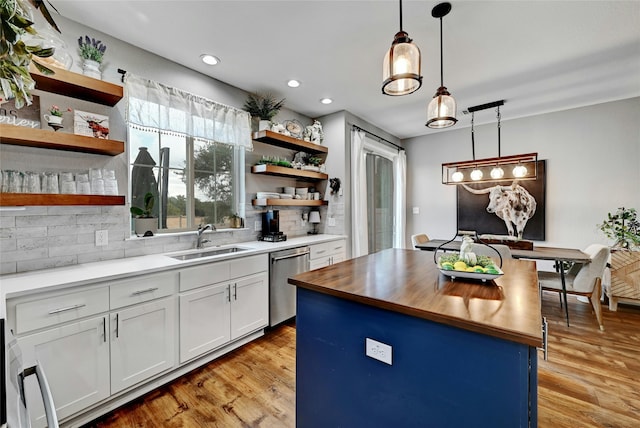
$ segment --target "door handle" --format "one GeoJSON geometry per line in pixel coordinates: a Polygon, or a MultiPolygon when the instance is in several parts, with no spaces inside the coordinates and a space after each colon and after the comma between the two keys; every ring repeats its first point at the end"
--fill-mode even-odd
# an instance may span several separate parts
{"type": "Polygon", "coordinates": [[[37,379],[43,402],[47,424],[49,428],[59,428],[58,420],[54,402],[52,396],[50,389],[49,384],[39,361],[36,361],[36,365],[26,369],[21,373],[18,374],[19,386],[21,393],[22,404],[26,407],[27,404],[24,392],[24,378],[31,375],[35,374],[37,379]]]}
{"type": "Polygon", "coordinates": [[[120,314],[116,313],[115,318],[115,328],[116,338],[120,337],[119,336],[119,315],[120,314]]]}
{"type": "Polygon", "coordinates": [[[299,257],[310,254],[310,251],[305,251],[307,252],[298,253],[286,256],[277,257],[273,257],[272,259],[272,263],[278,261],[291,258],[298,257],[299,257]]]}
{"type": "Polygon", "coordinates": [[[103,317],[103,340],[106,344],[106,317],[103,317]]]}
{"type": "Polygon", "coordinates": [[[234,300],[237,300],[237,284],[234,284],[233,286],[234,292],[234,296],[233,294],[234,300]]]}
{"type": "Polygon", "coordinates": [[[147,293],[153,292],[159,289],[157,288],[159,287],[152,287],[154,288],[150,288],[133,292],[132,291],[131,296],[135,296],[147,293]]]}

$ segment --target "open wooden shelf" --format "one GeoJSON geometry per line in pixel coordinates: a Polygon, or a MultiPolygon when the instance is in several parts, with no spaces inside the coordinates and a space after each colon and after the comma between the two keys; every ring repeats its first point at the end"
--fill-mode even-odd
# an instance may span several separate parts
{"type": "Polygon", "coordinates": [[[252,136],[253,140],[279,147],[314,154],[324,154],[328,153],[328,148],[326,147],[288,136],[270,131],[267,130],[263,131],[254,132],[252,136]]]}
{"type": "Polygon", "coordinates": [[[101,139],[87,136],[64,133],[41,129],[37,129],[5,124],[0,124],[0,143],[5,144],[36,147],[41,148],[116,156],[124,152],[125,147],[123,141],[101,139]]]}
{"type": "Polygon", "coordinates": [[[125,196],[119,196],[85,195],[59,194],[36,194],[14,193],[0,193],[0,206],[60,206],[83,205],[90,205],[94,206],[105,205],[125,205],[125,196]]]}
{"type": "Polygon", "coordinates": [[[252,173],[276,176],[287,177],[309,180],[324,180],[328,179],[328,175],[324,173],[302,170],[291,168],[272,165],[263,164],[261,165],[256,165],[252,167],[252,173]]]}
{"type": "Polygon", "coordinates": [[[312,200],[290,199],[252,199],[252,206],[319,206],[328,205],[328,201],[320,200],[312,200]]]}
{"type": "Polygon", "coordinates": [[[36,82],[36,89],[97,103],[104,105],[113,106],[119,102],[123,97],[124,92],[122,86],[66,70],[53,67],[49,67],[56,72],[52,75],[45,75],[38,71],[32,64],[29,71],[36,82]]]}

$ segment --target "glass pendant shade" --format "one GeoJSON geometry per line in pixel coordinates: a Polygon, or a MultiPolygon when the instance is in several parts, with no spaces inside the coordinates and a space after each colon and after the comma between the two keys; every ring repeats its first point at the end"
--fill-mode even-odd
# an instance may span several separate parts
{"type": "Polygon", "coordinates": [[[427,109],[427,121],[426,126],[434,129],[450,127],[457,122],[456,113],[457,108],[455,99],[450,94],[445,87],[440,87],[434,97],[430,102],[427,109]]]}
{"type": "Polygon", "coordinates": [[[470,177],[473,181],[477,181],[482,179],[483,177],[483,172],[479,169],[475,169],[470,172],[470,177]]]}
{"type": "Polygon", "coordinates": [[[496,179],[500,179],[504,177],[504,170],[501,168],[497,166],[493,168],[490,173],[491,178],[496,179]]]}
{"type": "Polygon", "coordinates": [[[395,36],[392,45],[384,58],[383,65],[383,78],[382,93],[394,96],[406,95],[414,92],[420,88],[422,83],[420,50],[412,41],[404,31],[400,31],[395,36]]]}
{"type": "Polygon", "coordinates": [[[513,176],[517,178],[522,178],[526,176],[527,176],[527,169],[524,165],[520,164],[519,164],[513,168],[513,176]]]}

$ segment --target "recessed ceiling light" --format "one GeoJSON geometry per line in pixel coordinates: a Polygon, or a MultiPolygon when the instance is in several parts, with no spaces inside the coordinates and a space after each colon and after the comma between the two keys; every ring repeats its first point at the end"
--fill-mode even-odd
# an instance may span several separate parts
{"type": "Polygon", "coordinates": [[[319,101],[323,104],[330,104],[334,101],[330,98],[323,98],[319,101]]]}
{"type": "Polygon", "coordinates": [[[215,56],[208,54],[202,54],[200,57],[203,62],[208,65],[215,65],[219,63],[220,63],[220,59],[215,56]]]}
{"type": "Polygon", "coordinates": [[[300,82],[298,80],[292,79],[287,82],[287,85],[292,88],[296,88],[300,86],[300,82]]]}

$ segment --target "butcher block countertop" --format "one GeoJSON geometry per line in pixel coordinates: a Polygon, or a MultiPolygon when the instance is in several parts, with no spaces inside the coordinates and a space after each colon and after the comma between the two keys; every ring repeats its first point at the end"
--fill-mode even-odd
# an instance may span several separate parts
{"type": "Polygon", "coordinates": [[[376,307],[535,347],[542,347],[541,312],[536,265],[534,261],[504,260],[502,268],[504,275],[492,282],[483,282],[458,278],[454,280],[440,273],[433,259],[433,253],[413,250],[390,249],[357,258],[316,270],[297,275],[289,280],[291,284],[318,292],[376,307]]]}

